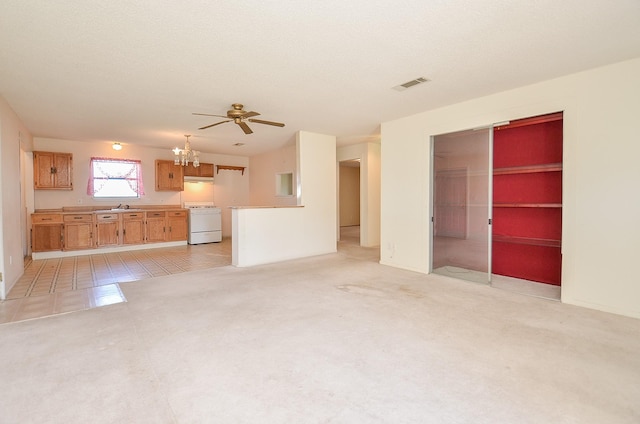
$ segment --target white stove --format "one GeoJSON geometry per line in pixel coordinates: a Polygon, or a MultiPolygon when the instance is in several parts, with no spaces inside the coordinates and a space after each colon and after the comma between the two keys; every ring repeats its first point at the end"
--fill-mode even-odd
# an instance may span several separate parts
{"type": "Polygon", "coordinates": [[[188,209],[189,220],[188,221],[188,244],[198,244],[216,242],[222,241],[221,222],[221,209],[216,207],[213,202],[184,202],[184,208],[188,209]]]}

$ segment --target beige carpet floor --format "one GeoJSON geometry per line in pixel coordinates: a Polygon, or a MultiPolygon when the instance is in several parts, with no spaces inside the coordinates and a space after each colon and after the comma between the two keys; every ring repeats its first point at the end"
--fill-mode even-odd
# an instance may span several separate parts
{"type": "Polygon", "coordinates": [[[0,399],[0,422],[5,423],[416,423],[640,423],[640,321],[435,275],[425,275],[378,265],[377,250],[343,245],[336,254],[244,269],[227,266],[119,284],[128,302],[50,317],[0,325],[2,395],[0,399]]]}

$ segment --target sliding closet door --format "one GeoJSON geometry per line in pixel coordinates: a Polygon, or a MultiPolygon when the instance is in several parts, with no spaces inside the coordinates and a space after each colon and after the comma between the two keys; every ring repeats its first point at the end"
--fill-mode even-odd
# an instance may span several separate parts
{"type": "Polygon", "coordinates": [[[487,283],[489,279],[490,250],[489,231],[491,187],[490,179],[491,159],[491,128],[487,128],[440,135],[433,137],[433,168],[432,259],[432,272],[478,282],[487,283]]]}

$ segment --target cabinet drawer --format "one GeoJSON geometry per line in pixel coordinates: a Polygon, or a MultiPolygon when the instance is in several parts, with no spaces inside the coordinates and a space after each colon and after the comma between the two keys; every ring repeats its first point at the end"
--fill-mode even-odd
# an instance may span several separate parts
{"type": "Polygon", "coordinates": [[[123,212],[121,214],[124,220],[135,219],[142,219],[144,215],[144,213],[142,212],[123,212]]]}
{"type": "Polygon", "coordinates": [[[32,217],[32,223],[61,223],[63,222],[62,215],[60,214],[33,214],[32,217]]]}
{"type": "Polygon", "coordinates": [[[64,222],[92,222],[93,220],[93,215],[91,214],[75,214],[71,215],[64,215],[63,218],[64,222]]]}
{"type": "Polygon", "coordinates": [[[149,218],[163,218],[166,216],[166,212],[164,211],[155,211],[151,212],[146,212],[146,217],[149,218]]]}
{"type": "Polygon", "coordinates": [[[105,214],[96,214],[96,220],[100,222],[107,221],[117,221],[119,218],[119,214],[115,213],[107,213],[105,214]]]}
{"type": "Polygon", "coordinates": [[[168,214],[169,217],[186,217],[186,211],[169,211],[168,214]]]}

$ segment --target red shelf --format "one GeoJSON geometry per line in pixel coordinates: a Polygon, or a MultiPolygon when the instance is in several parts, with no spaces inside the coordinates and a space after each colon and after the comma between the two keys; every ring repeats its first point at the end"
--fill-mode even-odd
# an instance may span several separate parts
{"type": "Polygon", "coordinates": [[[551,172],[555,172],[562,171],[562,163],[551,163],[549,164],[544,164],[524,166],[497,168],[493,169],[493,175],[503,175],[526,174],[532,173],[551,172]]]}
{"type": "Polygon", "coordinates": [[[493,207],[504,208],[562,208],[562,204],[556,203],[501,203],[499,204],[493,204],[493,207]]]}
{"type": "Polygon", "coordinates": [[[492,235],[492,242],[508,243],[541,246],[560,248],[561,246],[561,241],[553,239],[532,238],[524,237],[519,237],[500,235],[492,235]]]}

